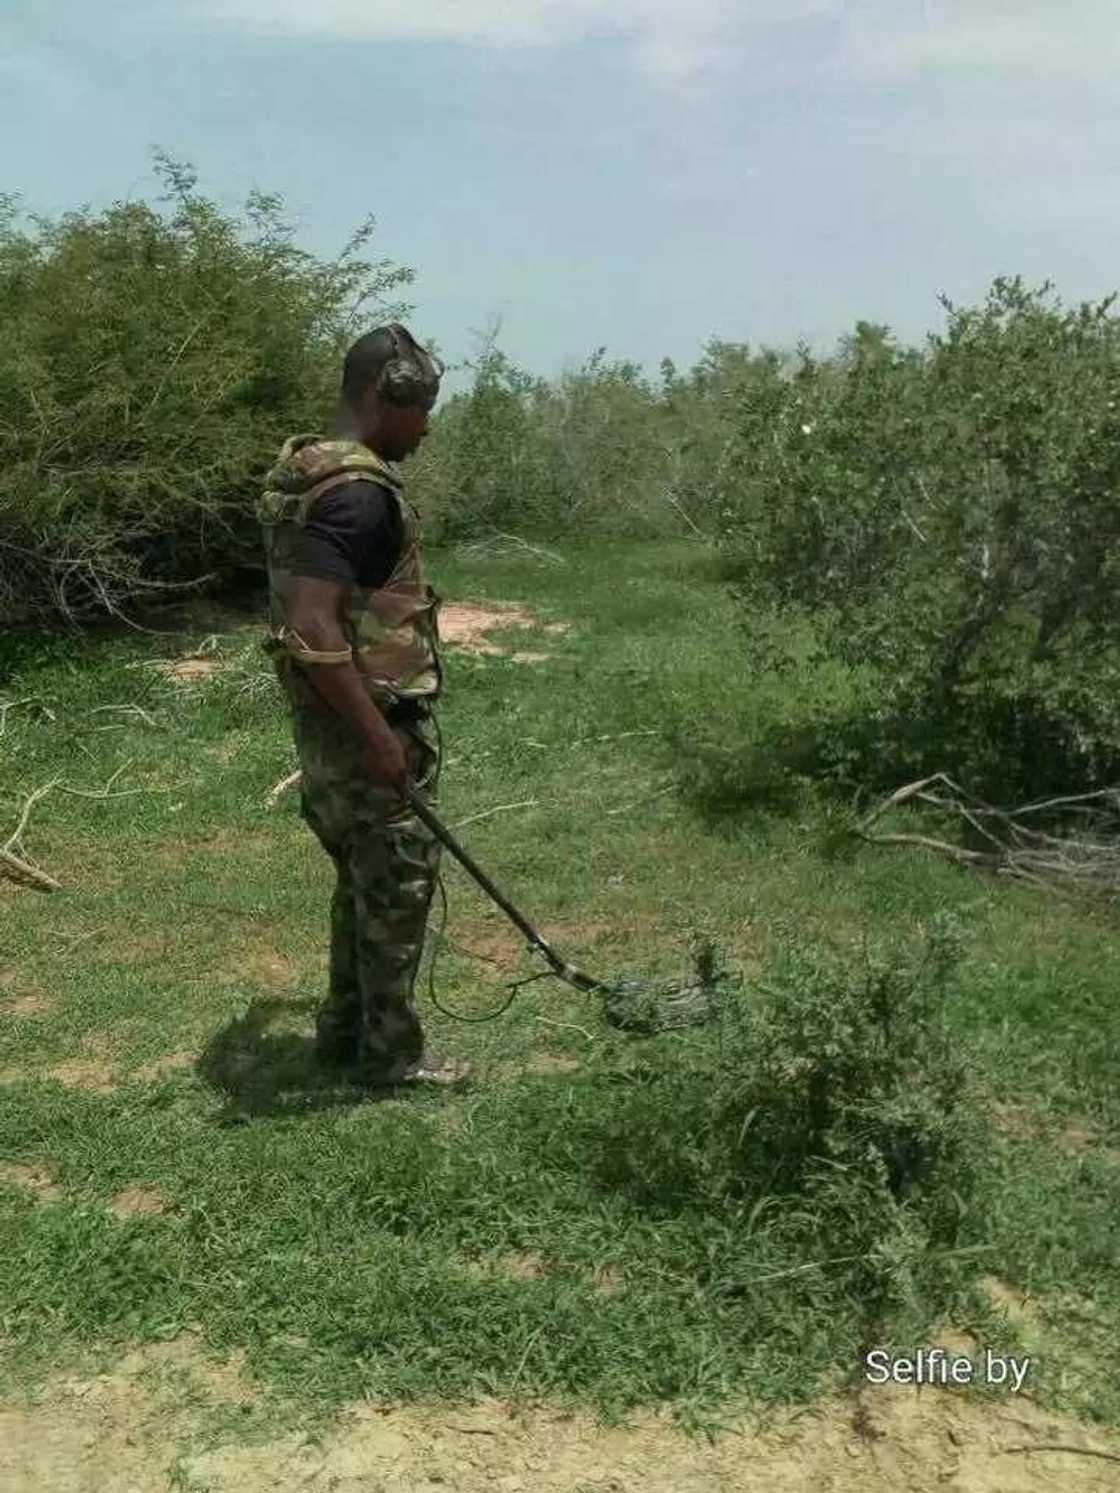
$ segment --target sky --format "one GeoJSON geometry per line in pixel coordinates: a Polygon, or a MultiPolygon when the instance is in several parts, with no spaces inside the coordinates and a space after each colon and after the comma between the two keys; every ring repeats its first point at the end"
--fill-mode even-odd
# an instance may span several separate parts
{"type": "Polygon", "coordinates": [[[976,303],[998,274],[1052,281],[1066,302],[1102,297],[1120,285],[1120,26],[1112,0],[540,0],[0,0],[0,189],[47,216],[124,199],[158,201],[153,148],[195,167],[199,192],[235,213],[253,188],[282,194],[301,247],[332,258],[368,213],[377,221],[371,255],[413,267],[408,325],[451,364],[446,390],[462,386],[481,331],[499,321],[498,345],[520,366],[545,379],[577,367],[600,346],[656,375],[663,356],[689,368],[710,338],[791,349],[801,338],[822,351],[860,318],[887,323],[908,343],[944,325],[938,297],[976,303]]]}

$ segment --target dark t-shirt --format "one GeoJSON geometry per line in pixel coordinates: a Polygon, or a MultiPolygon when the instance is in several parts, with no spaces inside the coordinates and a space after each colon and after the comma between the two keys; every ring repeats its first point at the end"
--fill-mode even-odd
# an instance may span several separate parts
{"type": "Polygon", "coordinates": [[[303,528],[300,553],[292,565],[294,574],[341,580],[366,588],[380,588],[390,577],[398,561],[403,538],[399,506],[387,489],[374,481],[346,482],[322,495],[313,506],[311,516],[303,528]]]}

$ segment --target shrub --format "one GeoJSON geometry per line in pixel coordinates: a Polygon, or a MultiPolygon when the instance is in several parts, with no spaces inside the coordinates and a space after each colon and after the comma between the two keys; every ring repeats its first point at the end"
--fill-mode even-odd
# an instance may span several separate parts
{"type": "Polygon", "coordinates": [[[649,1206],[738,1205],[745,1220],[765,1216],[788,1253],[824,1262],[823,1270],[880,1311],[945,1282],[956,1254],[983,1236],[985,1213],[985,1128],[969,1053],[947,1023],[947,1004],[961,956],[960,933],[951,916],[934,917],[919,948],[872,944],[855,956],[803,945],[792,930],[779,930],[781,953],[765,979],[736,995],[727,994],[719,1031],[682,1052],[682,1038],[666,1038],[665,1070],[611,1107],[602,1144],[604,1182],[628,1189],[649,1206]]]}
{"type": "MultiPolygon", "coordinates": [[[[884,328],[861,324],[833,362],[820,364],[804,353],[792,378],[773,378],[742,397],[733,449],[723,467],[723,555],[746,615],[811,612],[824,657],[875,671],[875,702],[847,735],[868,772],[885,779],[943,768],[993,796],[1103,784],[1120,764],[1120,708],[1116,688],[1120,618],[1112,601],[1120,557],[1120,346],[1110,300],[1069,311],[1016,280],[998,280],[980,309],[948,307],[949,328],[921,353],[897,349],[884,328]]],[[[773,662],[773,653],[755,648],[758,668],[773,662]]]]}
{"type": "Polygon", "coordinates": [[[11,619],[81,621],[169,583],[194,582],[209,572],[219,584],[241,563],[259,566],[262,546],[253,508],[261,480],[282,439],[297,430],[318,428],[335,402],[341,353],[364,307],[376,303],[382,316],[402,315],[407,307],[383,302],[413,271],[355,257],[373,232],[367,220],[334,262],[321,262],[294,246],[278,197],[254,192],[247,201],[247,222],[225,216],[196,191],[192,170],[160,155],[156,162],[174,208],[169,218],[143,204],[119,203],[95,218],[87,211],[67,213],[56,223],[35,216],[36,235],[17,229],[14,199],[0,201],[0,307],[6,331],[0,358],[0,604],[11,619]]]}
{"type": "Polygon", "coordinates": [[[711,340],[690,375],[680,375],[670,360],[663,360],[661,389],[654,389],[631,360],[607,360],[602,346],[578,369],[551,383],[525,374],[498,346],[496,325],[483,336],[480,354],[466,364],[474,374],[471,390],[452,396],[435,416],[432,431],[410,469],[410,494],[431,523],[430,536],[445,544],[480,537],[496,530],[548,538],[575,536],[715,539],[716,476],[724,447],[731,436],[735,391],[781,364],[776,352],[752,356],[748,347],[711,340]]]}

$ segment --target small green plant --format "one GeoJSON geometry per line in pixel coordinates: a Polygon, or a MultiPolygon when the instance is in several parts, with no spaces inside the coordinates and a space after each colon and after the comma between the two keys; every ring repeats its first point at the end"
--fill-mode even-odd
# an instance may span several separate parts
{"type": "Polygon", "coordinates": [[[935,918],[918,950],[869,945],[854,957],[804,945],[790,929],[781,935],[781,952],[768,977],[752,988],[722,994],[722,1026],[714,1046],[698,1044],[656,1085],[636,1088],[630,1105],[616,1109],[605,1164],[615,1185],[626,1185],[649,1202],[704,1197],[769,1210],[770,1226],[876,1311],[920,1298],[936,1300],[939,1284],[953,1275],[946,1264],[983,1234],[985,1133],[968,1051],[946,1022],[946,995],[960,956],[961,932],[950,917],[935,918]]]}

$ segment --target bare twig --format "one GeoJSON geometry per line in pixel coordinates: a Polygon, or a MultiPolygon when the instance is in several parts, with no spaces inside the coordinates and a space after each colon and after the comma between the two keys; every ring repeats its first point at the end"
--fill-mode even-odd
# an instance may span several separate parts
{"type": "Polygon", "coordinates": [[[467,817],[450,827],[454,829],[460,829],[471,823],[477,822],[498,813],[539,805],[536,798],[515,803],[500,805],[467,817]]]}
{"type": "Polygon", "coordinates": [[[999,1448],[996,1454],[1017,1454],[1039,1452],[1056,1452],[1097,1458],[1111,1461],[1120,1462],[1120,1454],[1091,1448],[1081,1448],[1068,1445],[1048,1444],[1040,1444],[999,1448]]]}
{"type": "Polygon", "coordinates": [[[58,784],[56,779],[29,794],[24,806],[16,828],[0,850],[0,873],[12,880],[39,890],[53,891],[61,889],[61,884],[53,878],[33,865],[27,860],[21,837],[27,825],[33,806],[58,784]]]}
{"type": "Polygon", "coordinates": [[[576,745],[607,741],[620,740],[642,736],[653,736],[661,733],[653,729],[642,729],[629,731],[621,733],[596,736],[575,739],[569,744],[576,745]]]}
{"type": "Polygon", "coordinates": [[[121,796],[149,791],[157,792],[169,790],[148,790],[142,789],[122,790],[120,794],[114,794],[109,791],[113,784],[132,763],[133,759],[129,759],[114,772],[107,782],[104,789],[97,792],[75,789],[59,784],[59,790],[70,795],[96,799],[121,796]]]}
{"type": "Polygon", "coordinates": [[[904,508],[901,511],[903,517],[908,525],[922,543],[927,543],[926,537],[921,531],[917,525],[904,508]]]}
{"type": "Polygon", "coordinates": [[[36,889],[48,891],[61,890],[61,884],[47,874],[32,866],[6,849],[0,849],[0,872],[9,879],[31,886],[36,889]]]}
{"type": "Polygon", "coordinates": [[[61,939],[68,940],[68,946],[61,957],[69,957],[80,944],[105,931],[105,927],[103,926],[77,934],[70,933],[59,930],[54,930],[54,936],[61,939]]]}
{"type": "Polygon", "coordinates": [[[1052,892],[1077,889],[1120,894],[1120,796],[1115,788],[1063,797],[1008,810],[993,807],[974,798],[942,772],[900,787],[862,819],[855,829],[856,836],[874,844],[911,844],[934,850],[964,864],[991,869],[1052,892]],[[873,832],[873,828],[887,811],[913,801],[961,819],[989,849],[969,849],[923,834],[873,832]],[[1048,813],[1052,819],[1076,814],[1092,833],[1092,838],[1072,833],[1056,834],[1024,825],[1024,815],[1048,813]],[[946,791],[930,791],[933,784],[946,791]]]}
{"type": "Polygon", "coordinates": [[[274,807],[284,793],[301,782],[302,778],[302,770],[297,771],[280,780],[270,791],[266,799],[266,807],[274,807]]]}
{"type": "Polygon", "coordinates": [[[675,784],[669,784],[651,795],[624,805],[605,811],[610,816],[621,814],[645,805],[673,791],[675,784]]]}
{"type": "Polygon", "coordinates": [[[30,794],[27,799],[18,825],[3,847],[6,852],[13,852],[13,847],[21,845],[21,837],[29,819],[31,810],[36,802],[43,798],[52,788],[56,786],[59,780],[55,779],[30,794]]]}
{"type": "Polygon", "coordinates": [[[550,749],[554,745],[558,747],[572,747],[603,742],[623,740],[636,737],[656,736],[662,733],[652,729],[644,729],[612,734],[575,738],[552,744],[538,741],[532,738],[520,738],[521,743],[539,749],[550,749]]]}
{"type": "Polygon", "coordinates": [[[662,493],[666,500],[699,538],[705,542],[710,542],[710,536],[699,527],[688,514],[673,493],[671,488],[665,488],[662,493]]]}
{"type": "Polygon", "coordinates": [[[151,715],[141,707],[132,703],[116,705],[105,705],[93,708],[89,713],[97,713],[107,711],[118,711],[136,715],[143,719],[145,723],[153,728],[157,727],[157,723],[151,715]]]}
{"type": "Polygon", "coordinates": [[[59,785],[60,792],[93,800],[105,800],[138,795],[168,793],[186,786],[190,786],[193,780],[180,780],[169,785],[155,788],[137,788],[115,792],[80,790],[59,785]]]}
{"type": "Polygon", "coordinates": [[[595,1038],[593,1034],[577,1024],[565,1022],[561,1022],[539,1016],[538,1015],[535,1019],[543,1024],[549,1025],[554,1027],[574,1030],[580,1033],[589,1041],[594,1042],[595,1038]]]}
{"type": "Polygon", "coordinates": [[[43,890],[61,890],[61,883],[25,860],[26,852],[22,845],[22,837],[34,805],[52,790],[93,800],[103,800],[143,794],[169,792],[186,785],[186,780],[160,788],[139,788],[112,792],[112,785],[131,763],[131,759],[119,767],[108,780],[104,789],[98,791],[82,790],[69,787],[55,779],[30,793],[25,802],[16,828],[0,850],[0,874],[43,890]]]}
{"type": "Polygon", "coordinates": [[[8,711],[21,706],[37,703],[41,705],[44,712],[52,722],[56,719],[54,713],[43,703],[44,699],[54,697],[44,697],[34,696],[17,700],[0,702],[0,736],[4,735],[6,729],[7,715],[8,711]]]}

